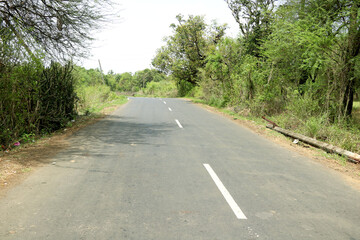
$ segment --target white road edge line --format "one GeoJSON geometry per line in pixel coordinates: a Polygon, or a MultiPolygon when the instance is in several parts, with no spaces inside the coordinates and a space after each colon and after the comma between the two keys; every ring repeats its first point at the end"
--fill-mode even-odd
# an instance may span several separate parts
{"type": "Polygon", "coordinates": [[[179,128],[183,129],[183,127],[177,119],[175,119],[175,122],[178,124],[179,128]]]}
{"type": "Polygon", "coordinates": [[[247,219],[246,217],[240,208],[235,201],[216,174],[209,164],[203,164],[206,169],[210,175],[213,180],[220,191],[231,208],[238,219],[246,220],[247,219]]]}
{"type": "Polygon", "coordinates": [[[173,111],[172,110],[169,106],[168,110],[169,108],[169,111],[173,111]]]}
{"type": "Polygon", "coordinates": [[[167,102],[163,101],[164,104],[167,104],[165,103],[167,102]]]}

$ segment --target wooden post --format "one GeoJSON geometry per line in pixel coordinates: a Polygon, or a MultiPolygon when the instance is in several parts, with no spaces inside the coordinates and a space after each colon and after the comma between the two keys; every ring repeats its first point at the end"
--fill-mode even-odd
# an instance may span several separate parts
{"type": "Polygon", "coordinates": [[[99,65],[100,70],[103,83],[105,86],[105,83],[102,69],[100,61],[100,59],[98,59],[99,65]]]}

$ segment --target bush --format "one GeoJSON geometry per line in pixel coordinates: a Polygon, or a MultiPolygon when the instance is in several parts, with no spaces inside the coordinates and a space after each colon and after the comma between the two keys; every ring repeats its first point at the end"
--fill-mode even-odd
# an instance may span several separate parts
{"type": "Polygon", "coordinates": [[[57,63],[52,63],[50,67],[43,70],[41,78],[40,93],[39,99],[41,103],[40,114],[42,116],[40,120],[40,129],[45,129],[51,131],[57,130],[66,125],[66,123],[76,115],[75,105],[78,99],[74,90],[74,79],[72,73],[72,64],[68,63],[64,67],[57,63]]]}
{"type": "Polygon", "coordinates": [[[12,142],[20,140],[24,136],[29,136],[35,133],[54,131],[65,125],[76,113],[75,105],[77,98],[73,87],[74,83],[72,75],[72,64],[70,63],[63,66],[57,63],[53,63],[48,67],[33,63],[28,63],[11,67],[3,67],[0,73],[0,144],[6,146],[10,146],[12,142]]]}
{"type": "Polygon", "coordinates": [[[38,128],[40,117],[40,107],[39,90],[40,88],[39,79],[41,79],[41,67],[31,64],[25,64],[27,65],[17,66],[12,68],[8,67],[2,69],[0,73],[0,144],[7,146],[15,139],[19,138],[24,133],[30,133],[38,130],[38,128]]]}
{"type": "Polygon", "coordinates": [[[218,107],[216,108],[221,108],[225,107],[228,101],[228,100],[223,98],[219,98],[215,96],[214,96],[210,97],[210,98],[207,103],[211,106],[218,107]]]}
{"type": "Polygon", "coordinates": [[[195,86],[191,83],[187,81],[183,80],[179,80],[177,83],[178,96],[183,97],[188,95],[188,94],[195,86]]]}
{"type": "Polygon", "coordinates": [[[86,115],[92,112],[94,112],[97,106],[98,105],[107,101],[110,101],[117,97],[115,93],[111,91],[110,87],[102,84],[97,84],[99,85],[89,86],[81,86],[77,87],[76,91],[79,98],[78,105],[78,112],[81,114],[86,114],[86,115]]]}
{"type": "Polygon", "coordinates": [[[144,93],[147,95],[158,97],[176,97],[177,95],[177,89],[175,84],[173,81],[163,80],[164,81],[156,82],[152,82],[148,83],[145,89],[144,88],[144,93]]]}
{"type": "Polygon", "coordinates": [[[204,97],[203,88],[199,86],[195,86],[197,87],[192,88],[190,92],[186,95],[189,97],[193,97],[199,99],[204,99],[204,97]]]}

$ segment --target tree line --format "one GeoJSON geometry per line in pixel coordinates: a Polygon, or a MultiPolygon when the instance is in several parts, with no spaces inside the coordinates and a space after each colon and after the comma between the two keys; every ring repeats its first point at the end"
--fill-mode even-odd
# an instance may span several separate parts
{"type": "MultiPolygon", "coordinates": [[[[170,25],[174,33],[167,37],[164,46],[158,49],[151,63],[156,69],[146,69],[138,72],[117,74],[111,71],[103,76],[98,69],[87,70],[73,64],[71,60],[86,57],[93,30],[99,28],[112,14],[106,11],[112,6],[110,0],[26,1],[12,1],[0,0],[0,145],[5,148],[31,134],[51,132],[67,125],[77,114],[91,112],[94,103],[116,98],[114,91],[127,93],[140,92],[147,94],[176,96],[173,82],[175,82],[178,96],[194,96],[219,107],[228,107],[239,113],[256,116],[267,115],[274,117],[282,116],[283,125],[290,128],[307,127],[310,136],[326,138],[332,134],[334,124],[340,124],[342,129],[353,128],[353,101],[359,98],[360,90],[360,24],[359,1],[341,0],[224,0],[239,27],[239,36],[235,38],[226,37],[227,24],[206,23],[203,16],[176,16],[176,23],[170,25]],[[325,133],[325,126],[331,126],[325,133]]],[[[352,144],[347,149],[359,149],[359,134],[338,134],[339,139],[343,138],[343,144],[352,144]],[[358,139],[355,143],[348,138],[358,139]]]]}
{"type": "Polygon", "coordinates": [[[215,23],[207,24],[202,16],[176,16],[177,22],[171,25],[174,34],[167,37],[164,46],[159,49],[151,63],[155,68],[171,76],[176,82],[180,96],[195,95],[219,106],[231,106],[239,111],[249,111],[255,115],[268,115],[272,116],[285,113],[296,122],[305,121],[313,117],[327,123],[343,122],[351,119],[354,99],[359,97],[360,81],[360,17],[358,0],[288,0],[284,1],[268,0],[225,0],[239,27],[239,37],[235,38],[225,37],[226,25],[215,23]]]}

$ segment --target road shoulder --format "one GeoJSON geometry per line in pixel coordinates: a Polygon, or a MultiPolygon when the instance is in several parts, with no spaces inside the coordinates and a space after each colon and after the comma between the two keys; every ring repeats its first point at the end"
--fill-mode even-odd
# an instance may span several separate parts
{"type": "Polygon", "coordinates": [[[213,113],[218,114],[229,119],[235,123],[245,127],[250,130],[254,133],[260,135],[273,142],[281,146],[290,150],[298,153],[324,166],[330,170],[336,173],[344,179],[350,186],[359,191],[360,191],[360,164],[356,164],[347,162],[342,158],[334,154],[329,154],[324,151],[302,143],[298,144],[294,144],[291,139],[280,134],[272,130],[266,128],[265,123],[263,125],[259,125],[253,121],[249,120],[235,118],[232,116],[223,112],[216,108],[200,103],[194,103],[194,104],[207,110],[213,113]]]}
{"type": "Polygon", "coordinates": [[[67,139],[78,131],[99,121],[110,115],[118,109],[126,105],[127,104],[112,106],[104,108],[100,113],[89,116],[80,116],[73,123],[71,127],[67,127],[51,134],[51,135],[40,138],[35,143],[20,145],[20,147],[15,148],[10,151],[4,151],[0,152],[0,198],[6,196],[7,191],[19,184],[41,167],[47,164],[51,164],[52,159],[58,152],[67,148],[70,144],[67,139]]]}

